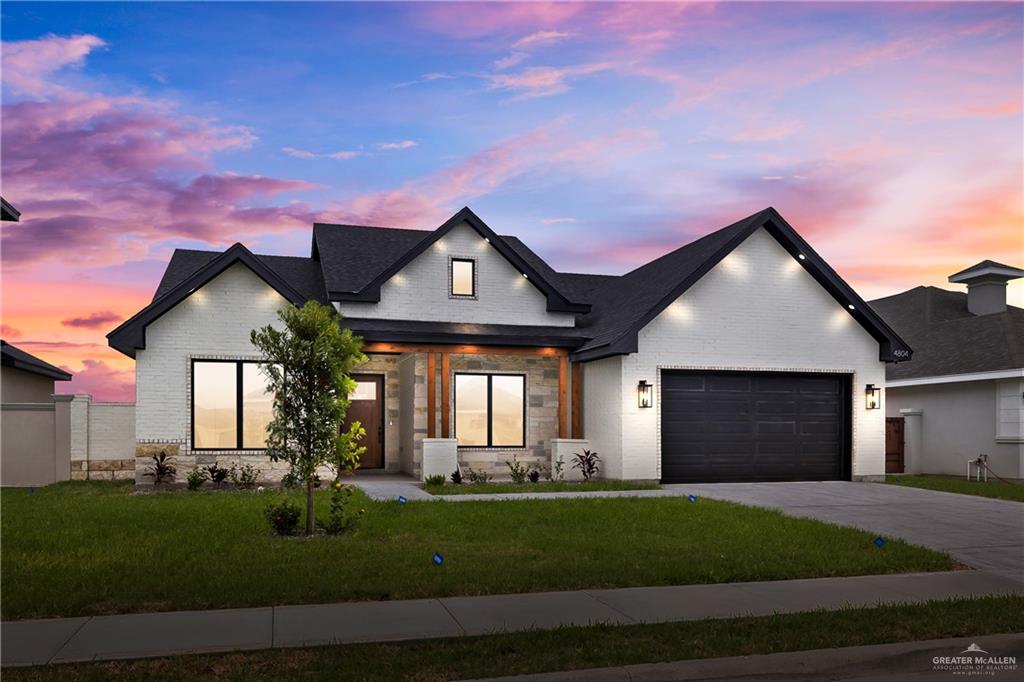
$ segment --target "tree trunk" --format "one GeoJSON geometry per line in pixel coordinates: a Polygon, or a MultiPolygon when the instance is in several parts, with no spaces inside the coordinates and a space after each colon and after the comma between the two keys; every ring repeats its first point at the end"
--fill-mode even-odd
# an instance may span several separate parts
{"type": "Polygon", "coordinates": [[[314,485],[312,477],[308,477],[306,481],[306,523],[305,534],[310,537],[314,531],[314,497],[313,495],[314,485]]]}

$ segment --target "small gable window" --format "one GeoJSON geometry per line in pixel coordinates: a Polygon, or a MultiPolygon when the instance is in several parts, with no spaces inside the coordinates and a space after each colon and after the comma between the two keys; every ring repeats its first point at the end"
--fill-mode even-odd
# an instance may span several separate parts
{"type": "Polygon", "coordinates": [[[476,297],[476,261],[471,259],[452,258],[450,270],[450,294],[454,297],[463,297],[472,298],[476,297]]]}

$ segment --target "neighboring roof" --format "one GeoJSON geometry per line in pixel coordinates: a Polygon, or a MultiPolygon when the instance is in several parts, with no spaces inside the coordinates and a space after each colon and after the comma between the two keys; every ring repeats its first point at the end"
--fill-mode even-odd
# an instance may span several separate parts
{"type": "Polygon", "coordinates": [[[967,310],[967,294],[928,286],[919,286],[903,293],[871,301],[870,305],[914,348],[914,362],[887,366],[887,379],[895,380],[963,374],[1006,369],[1024,368],[1024,309],[1008,306],[1006,312],[984,315],[974,315],[967,310]]]}
{"type": "Polygon", "coordinates": [[[2,365],[44,376],[59,381],[65,381],[73,379],[71,374],[30,354],[10,344],[4,340],[0,340],[0,361],[2,365]]]}
{"type": "Polygon", "coordinates": [[[1010,280],[1024,277],[1024,270],[990,260],[985,260],[948,277],[948,281],[952,283],[966,283],[979,278],[992,278],[1006,280],[1010,280]]]}
{"type": "Polygon", "coordinates": [[[145,349],[145,333],[146,327],[195,291],[234,264],[242,263],[290,302],[300,305],[311,297],[297,288],[304,284],[303,278],[309,275],[307,265],[298,265],[294,262],[310,259],[293,259],[286,257],[258,257],[239,242],[223,252],[215,255],[183,277],[187,265],[193,265],[205,257],[194,255],[206,252],[192,252],[182,255],[170,278],[164,273],[167,286],[146,308],[127,320],[107,335],[109,345],[131,357],[135,356],[136,349],[145,349]],[[283,273],[277,270],[283,266],[283,273]],[[302,276],[296,276],[300,270],[302,276]]]}
{"type": "Polygon", "coordinates": [[[7,200],[0,196],[0,218],[4,221],[19,221],[21,213],[11,204],[7,200]]]}

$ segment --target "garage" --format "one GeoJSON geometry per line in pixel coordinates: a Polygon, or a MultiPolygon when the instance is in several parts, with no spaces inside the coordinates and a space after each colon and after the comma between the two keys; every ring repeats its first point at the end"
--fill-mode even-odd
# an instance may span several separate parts
{"type": "Polygon", "coordinates": [[[771,481],[845,480],[850,479],[850,375],[817,373],[672,371],[663,370],[661,376],[661,479],[665,483],[771,481]]]}

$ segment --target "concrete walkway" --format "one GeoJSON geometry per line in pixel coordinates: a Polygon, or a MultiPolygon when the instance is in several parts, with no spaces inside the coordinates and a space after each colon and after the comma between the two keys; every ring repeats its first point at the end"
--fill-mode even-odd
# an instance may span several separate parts
{"type": "Polygon", "coordinates": [[[1024,594],[1023,584],[992,573],[974,571],[701,585],[636,588],[431,599],[139,614],[8,622],[0,623],[0,664],[14,666],[360,642],[414,640],[598,624],[627,624],[678,621],[870,606],[881,604],[1004,594],[1024,594]]]}
{"type": "MultiPolygon", "coordinates": [[[[695,660],[495,678],[491,682],[662,682],[682,680],[700,680],[706,682],[734,680],[776,680],[780,682],[829,680],[834,681],[857,680],[861,682],[920,682],[952,678],[954,673],[936,669],[933,658],[958,656],[974,643],[994,657],[1015,657],[1018,662],[1024,661],[1024,634],[999,634],[933,640],[771,654],[695,660]]],[[[982,673],[977,676],[998,680],[1019,679],[1024,663],[1017,663],[1014,670],[996,669],[989,675],[982,673]]]]}

